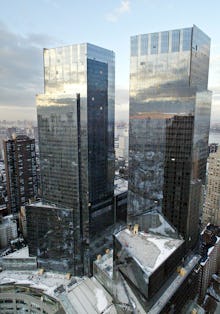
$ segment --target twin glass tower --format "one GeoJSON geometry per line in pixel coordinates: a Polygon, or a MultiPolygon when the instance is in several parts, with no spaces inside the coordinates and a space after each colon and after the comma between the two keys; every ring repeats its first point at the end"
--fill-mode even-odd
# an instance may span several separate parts
{"type": "Polygon", "coordinates": [[[113,196],[114,188],[114,107],[115,97],[114,66],[114,52],[89,44],[82,44],[44,50],[44,75],[45,93],[37,96],[37,105],[42,184],[42,196],[43,202],[53,203],[60,207],[72,208],[80,212],[83,220],[83,225],[89,221],[88,208],[98,216],[97,210],[100,205],[106,203],[113,196]]]}
{"type": "Polygon", "coordinates": [[[131,37],[130,96],[129,173],[128,221],[142,221],[144,212],[155,209],[161,211],[184,237],[189,247],[194,247],[198,238],[198,234],[201,188],[205,181],[209,131],[210,123],[211,93],[207,90],[209,63],[210,39],[197,27],[188,28],[135,36],[131,37]]]}
{"type": "Polygon", "coordinates": [[[42,204],[35,204],[35,208],[30,207],[28,213],[30,221],[34,221],[38,226],[29,227],[30,231],[30,247],[31,254],[36,255],[43,260],[47,260],[50,268],[54,268],[53,260],[56,260],[56,265],[66,265],[66,269],[70,269],[76,274],[89,273],[91,252],[90,248],[93,237],[99,232],[114,223],[114,210],[113,206],[114,186],[114,117],[115,95],[115,65],[113,52],[90,44],[79,44],[52,49],[44,49],[44,94],[37,95],[37,105],[41,175],[41,186],[42,204]],[[52,213],[47,216],[48,210],[52,213]],[[42,210],[42,205],[47,207],[42,210]]]}
{"type": "MultiPolygon", "coordinates": [[[[131,37],[130,96],[130,105],[128,222],[141,223],[147,210],[160,210],[185,238],[189,247],[195,247],[198,236],[199,214],[201,188],[205,180],[210,116],[211,94],[207,89],[209,62],[210,39],[196,27],[135,36],[131,37]]],[[[75,274],[89,273],[91,239],[99,229],[104,229],[113,222],[113,209],[112,202],[114,190],[114,116],[115,68],[113,52],[90,44],[81,44],[44,50],[44,77],[45,89],[44,94],[37,96],[37,102],[42,188],[42,203],[37,206],[45,205],[63,209],[63,215],[53,211],[54,223],[59,231],[58,222],[68,216],[64,232],[69,234],[60,240],[62,252],[66,252],[65,257],[74,270],[75,274]],[[72,244],[62,246],[62,239],[72,244]]],[[[45,227],[40,226],[41,216],[38,231],[32,230],[36,235],[32,236],[30,251],[39,257],[56,258],[62,263],[59,252],[50,247],[52,239],[48,240],[48,248],[45,248],[44,239],[49,237],[52,226],[49,217],[45,227]]],[[[32,220],[38,221],[34,217],[35,210],[30,206],[29,213],[33,213],[32,220]]],[[[42,213],[46,213],[46,207],[42,213]]]]}

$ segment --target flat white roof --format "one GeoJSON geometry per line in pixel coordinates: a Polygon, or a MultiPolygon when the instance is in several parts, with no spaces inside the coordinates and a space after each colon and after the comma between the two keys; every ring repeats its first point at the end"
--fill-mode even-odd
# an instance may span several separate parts
{"type": "Polygon", "coordinates": [[[121,230],[116,236],[117,238],[127,251],[141,266],[149,275],[155,271],[172,253],[184,243],[184,240],[180,239],[175,239],[167,236],[157,235],[150,233],[140,232],[136,235],[128,229],[121,230]]]}
{"type": "Polygon", "coordinates": [[[117,313],[112,303],[112,297],[106,292],[98,281],[93,277],[91,278],[87,278],[80,283],[81,284],[76,286],[68,293],[68,298],[72,305],[74,309],[77,313],[87,313],[91,314],[104,313],[117,313]]]}

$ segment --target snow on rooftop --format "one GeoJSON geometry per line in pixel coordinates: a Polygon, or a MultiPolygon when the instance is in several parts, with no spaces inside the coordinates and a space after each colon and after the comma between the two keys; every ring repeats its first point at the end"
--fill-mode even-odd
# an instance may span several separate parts
{"type": "Polygon", "coordinates": [[[149,228],[149,231],[154,233],[158,233],[165,236],[169,234],[170,233],[176,233],[175,229],[166,221],[164,217],[161,214],[159,215],[158,216],[161,223],[161,225],[155,228],[149,228]]]}
{"type": "Polygon", "coordinates": [[[209,260],[209,258],[213,251],[214,250],[216,249],[216,244],[220,241],[220,237],[217,237],[217,240],[214,245],[210,247],[207,251],[207,255],[205,259],[204,258],[202,262],[200,262],[200,265],[204,267],[209,260]]]}
{"type": "Polygon", "coordinates": [[[103,289],[97,288],[94,290],[97,303],[97,307],[100,312],[103,312],[107,306],[108,304],[108,302],[104,293],[103,289]]]}
{"type": "Polygon", "coordinates": [[[125,192],[128,191],[128,181],[124,179],[120,178],[118,178],[114,180],[114,184],[115,186],[114,190],[114,194],[117,195],[125,192]]]}
{"type": "Polygon", "coordinates": [[[39,275],[37,271],[4,271],[0,273],[0,283],[3,284],[10,283],[14,282],[18,284],[27,284],[34,288],[41,289],[46,293],[51,296],[54,297],[54,291],[58,286],[62,285],[66,285],[70,282],[65,278],[65,274],[61,274],[49,272],[44,273],[43,275],[39,275]]]}
{"type": "Polygon", "coordinates": [[[98,267],[101,269],[106,272],[109,276],[110,277],[112,277],[113,273],[113,250],[112,250],[107,254],[103,255],[102,258],[99,259],[94,262],[98,265],[98,267]]]}
{"type": "MultiPolygon", "coordinates": [[[[100,313],[106,313],[105,311],[112,306],[112,298],[96,279],[94,277],[90,278],[86,278],[79,284],[74,286],[72,290],[68,294],[68,299],[72,307],[75,311],[72,313],[81,313],[79,314],[89,313],[93,314],[100,313]]],[[[113,307],[112,312],[116,314],[116,312],[113,307]]]]}
{"type": "Polygon", "coordinates": [[[15,219],[12,214],[11,215],[3,216],[2,219],[2,224],[7,224],[12,222],[10,221],[15,221],[15,219]]]}
{"type": "Polygon", "coordinates": [[[7,258],[7,259],[9,258],[14,259],[15,257],[15,259],[19,258],[23,259],[24,258],[29,258],[29,251],[28,246],[25,247],[12,253],[7,255],[8,256],[6,256],[2,258],[7,258]]]}
{"type": "Polygon", "coordinates": [[[42,207],[46,207],[49,208],[47,207],[52,208],[56,208],[58,207],[54,204],[47,204],[40,201],[35,202],[28,205],[30,206],[42,207]]]}
{"type": "Polygon", "coordinates": [[[46,294],[59,300],[67,313],[78,313],[82,314],[91,313],[111,313],[117,314],[112,302],[112,298],[109,294],[94,277],[90,278],[86,277],[78,278],[80,277],[73,277],[69,281],[64,274],[52,272],[46,272],[41,275],[36,271],[2,271],[0,274],[0,284],[12,284],[14,283],[22,285],[29,285],[33,288],[42,290],[46,294]],[[111,311],[107,310],[111,307],[111,311]]]}
{"type": "Polygon", "coordinates": [[[178,248],[183,244],[184,240],[180,239],[176,239],[153,234],[151,233],[140,232],[135,235],[129,229],[125,229],[120,232],[116,235],[117,239],[123,244],[125,248],[141,265],[148,273],[152,273],[178,248]]]}

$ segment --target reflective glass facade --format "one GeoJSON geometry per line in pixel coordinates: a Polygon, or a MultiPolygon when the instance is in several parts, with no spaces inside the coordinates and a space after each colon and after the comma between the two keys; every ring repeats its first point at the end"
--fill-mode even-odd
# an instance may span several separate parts
{"type": "MultiPolygon", "coordinates": [[[[61,208],[73,209],[74,238],[78,240],[76,252],[81,254],[81,260],[88,264],[87,258],[89,254],[87,249],[91,238],[96,232],[94,226],[110,225],[113,221],[113,207],[108,204],[112,202],[114,190],[114,115],[115,75],[114,52],[89,44],[81,44],[51,49],[44,49],[45,93],[37,96],[37,103],[39,138],[42,184],[42,199],[44,203],[53,204],[61,208]],[[84,246],[84,252],[79,253],[82,246],[81,240],[84,246]]],[[[86,265],[83,269],[86,273],[86,265]]]]}
{"type": "Polygon", "coordinates": [[[197,227],[199,219],[199,202],[200,194],[201,184],[205,182],[205,171],[207,156],[211,100],[211,93],[207,90],[209,62],[210,39],[197,27],[188,28],[131,37],[130,81],[130,113],[129,174],[128,218],[131,222],[136,216],[152,209],[156,209],[163,212],[169,220],[188,241],[191,246],[195,244],[198,233],[197,227]],[[142,41],[148,42],[148,47],[143,54],[142,41]]]}

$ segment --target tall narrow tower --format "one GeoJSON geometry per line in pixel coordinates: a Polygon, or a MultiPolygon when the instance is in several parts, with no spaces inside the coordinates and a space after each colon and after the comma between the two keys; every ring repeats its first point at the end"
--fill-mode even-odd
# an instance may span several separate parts
{"type": "Polygon", "coordinates": [[[5,166],[7,181],[8,207],[9,212],[13,214],[17,215],[19,211],[21,206],[36,198],[38,191],[36,163],[35,140],[30,138],[25,135],[14,135],[13,138],[3,141],[4,151],[5,166]]]}
{"type": "Polygon", "coordinates": [[[201,186],[205,181],[206,163],[207,159],[210,118],[211,94],[207,89],[209,65],[210,38],[194,25],[192,28],[188,28],[141,35],[131,37],[130,86],[130,120],[129,167],[130,171],[129,184],[128,219],[138,221],[140,215],[152,209],[156,209],[163,212],[168,219],[184,237],[190,247],[195,246],[198,236],[199,210],[201,186]]]}
{"type": "MultiPolygon", "coordinates": [[[[79,268],[74,266],[76,274],[80,272],[75,269],[81,268],[82,273],[87,273],[89,258],[89,248],[93,238],[97,232],[114,223],[112,202],[114,190],[114,96],[115,89],[114,76],[114,52],[89,44],[80,44],[52,49],[44,49],[44,79],[45,93],[37,96],[37,104],[41,174],[42,203],[69,211],[72,229],[72,236],[74,240],[74,247],[72,253],[68,257],[69,261],[74,259],[79,268]]],[[[59,251],[50,255],[47,250],[47,258],[59,258],[59,251]]],[[[36,234],[36,238],[42,237],[46,234],[49,227],[45,225],[45,232],[36,234]]],[[[40,249],[35,241],[33,251],[40,251],[43,246],[43,241],[40,249]]]]}

